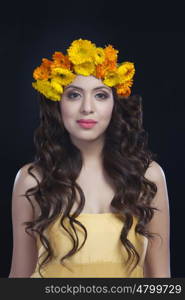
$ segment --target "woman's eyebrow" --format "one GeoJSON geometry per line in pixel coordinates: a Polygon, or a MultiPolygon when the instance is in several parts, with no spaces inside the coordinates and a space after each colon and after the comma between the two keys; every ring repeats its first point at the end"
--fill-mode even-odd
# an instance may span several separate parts
{"type": "MultiPolygon", "coordinates": [[[[69,86],[68,86],[64,89],[67,90],[69,88],[75,88],[79,90],[83,91],[83,88],[79,87],[80,86],[71,85],[69,86]]],[[[108,91],[112,91],[111,90],[109,87],[103,86],[99,86],[95,88],[92,89],[94,90],[101,89],[99,88],[104,88],[108,90],[108,91]]]]}

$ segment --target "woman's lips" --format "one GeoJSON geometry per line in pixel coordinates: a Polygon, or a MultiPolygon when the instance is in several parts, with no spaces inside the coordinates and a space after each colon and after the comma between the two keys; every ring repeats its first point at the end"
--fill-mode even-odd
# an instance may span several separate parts
{"type": "Polygon", "coordinates": [[[80,127],[85,128],[91,128],[95,126],[97,124],[94,122],[90,122],[92,123],[88,122],[89,123],[85,122],[76,122],[78,123],[80,127]]]}

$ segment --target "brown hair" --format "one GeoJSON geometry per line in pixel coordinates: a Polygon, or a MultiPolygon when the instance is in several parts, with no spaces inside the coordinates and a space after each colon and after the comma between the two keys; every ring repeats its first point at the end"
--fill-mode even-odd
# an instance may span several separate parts
{"type": "MultiPolygon", "coordinates": [[[[73,247],[65,256],[61,258],[61,264],[65,258],[72,255],[83,247],[87,237],[87,231],[83,224],[82,224],[74,218],[82,211],[85,201],[85,197],[81,188],[75,181],[81,170],[83,163],[81,153],[77,147],[71,141],[69,135],[64,126],[62,121],[59,103],[46,99],[42,94],[38,94],[40,101],[40,126],[35,130],[34,137],[34,141],[36,149],[36,153],[34,161],[28,170],[29,174],[34,177],[37,183],[35,187],[27,190],[25,196],[31,204],[30,196],[33,195],[41,210],[41,214],[35,221],[29,222],[24,222],[27,226],[25,231],[29,234],[28,229],[37,232],[44,247],[47,252],[47,256],[39,267],[39,274],[43,277],[40,271],[42,265],[48,263],[51,259],[53,255],[53,250],[47,238],[43,233],[44,229],[63,212],[60,222],[61,226],[65,229],[72,238],[73,242],[73,247]],[[79,241],[74,225],[75,223],[82,227],[85,234],[83,243],[78,250],[79,241]],[[70,217],[70,211],[76,198],[76,189],[80,195],[80,204],[75,214],[70,217]],[[73,228],[74,237],[65,227],[63,222],[65,218],[69,218],[71,227],[73,228]],[[40,172],[42,178],[40,182],[32,171],[34,168],[40,172]],[[64,208],[64,198],[67,199],[67,206],[64,208]]],[[[106,130],[106,135],[103,150],[103,167],[111,180],[116,192],[111,204],[116,210],[122,214],[124,220],[120,238],[128,253],[128,262],[132,259],[136,258],[136,262],[132,270],[137,266],[140,256],[132,243],[127,238],[128,233],[133,223],[133,215],[138,218],[138,222],[135,228],[136,232],[148,238],[153,238],[153,233],[149,233],[144,226],[153,218],[154,210],[158,209],[150,205],[157,191],[156,184],[146,179],[144,175],[149,165],[155,157],[157,156],[148,149],[148,133],[143,129],[142,120],[142,98],[138,95],[133,95],[126,98],[117,95],[115,88],[112,88],[114,99],[114,103],[111,120],[106,130]]]]}

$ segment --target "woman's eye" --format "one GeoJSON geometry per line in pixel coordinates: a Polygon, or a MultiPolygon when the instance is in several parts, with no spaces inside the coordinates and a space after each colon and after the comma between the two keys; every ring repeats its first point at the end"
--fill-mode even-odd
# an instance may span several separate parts
{"type": "Polygon", "coordinates": [[[108,95],[106,93],[99,93],[96,95],[100,95],[101,100],[102,99],[104,99],[108,98],[108,95]],[[102,96],[103,96],[103,97],[102,98],[102,96]]]}
{"type": "MultiPolygon", "coordinates": [[[[67,92],[67,97],[71,99],[77,98],[80,94],[76,92],[69,92],[68,94],[67,92]]],[[[104,99],[108,98],[108,95],[105,93],[99,93],[95,95],[99,97],[97,98],[104,99]]]]}
{"type": "Polygon", "coordinates": [[[79,94],[75,92],[69,92],[67,95],[68,98],[72,98],[76,98],[79,94]],[[75,96],[75,95],[76,95],[77,96],[75,96]],[[74,97],[73,97],[73,96],[74,96],[74,97]]]}

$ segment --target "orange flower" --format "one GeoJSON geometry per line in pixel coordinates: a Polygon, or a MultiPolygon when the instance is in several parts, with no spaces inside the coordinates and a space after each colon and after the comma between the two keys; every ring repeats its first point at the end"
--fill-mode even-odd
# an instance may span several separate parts
{"type": "Polygon", "coordinates": [[[65,56],[60,52],[59,51],[55,51],[53,55],[52,54],[52,59],[55,60],[63,61],[65,56]]]}
{"type": "Polygon", "coordinates": [[[127,86],[125,83],[121,84],[115,86],[116,88],[117,94],[122,96],[127,97],[131,94],[131,90],[128,84],[127,86]]]}
{"type": "Polygon", "coordinates": [[[106,72],[111,71],[115,71],[116,69],[116,65],[115,61],[110,61],[106,58],[104,62],[103,63],[96,66],[96,74],[97,78],[104,78],[106,73],[106,72]]]}
{"type": "Polygon", "coordinates": [[[41,79],[39,80],[44,79],[48,79],[49,77],[49,71],[45,68],[43,66],[39,66],[41,67],[38,67],[34,70],[33,75],[34,79],[36,80],[41,79]]]}
{"type": "Polygon", "coordinates": [[[80,38],[80,39],[73,41],[71,45],[67,50],[67,54],[64,55],[62,52],[56,51],[52,54],[52,60],[44,58],[42,60],[42,64],[34,70],[33,77],[38,81],[32,86],[48,96],[48,99],[55,100],[60,100],[57,95],[56,97],[51,94],[51,81],[52,83],[52,88],[54,88],[62,94],[62,88],[58,84],[65,86],[75,78],[78,73],[85,76],[92,75],[102,80],[106,85],[115,87],[118,95],[126,97],[131,94],[131,87],[133,83],[133,77],[135,73],[135,68],[132,62],[128,62],[117,63],[117,60],[119,51],[109,44],[105,46],[105,48],[98,47],[90,41],[84,40],[80,38]]]}
{"type": "Polygon", "coordinates": [[[42,58],[42,62],[41,66],[42,66],[47,69],[50,69],[52,62],[53,61],[51,61],[46,58],[42,58]]]}
{"type": "Polygon", "coordinates": [[[98,78],[103,78],[105,75],[105,68],[103,64],[100,64],[96,66],[96,70],[94,71],[96,71],[95,76],[98,78]]]}
{"type": "Polygon", "coordinates": [[[36,80],[41,79],[48,79],[50,76],[51,67],[52,61],[49,60],[45,58],[42,58],[42,64],[34,70],[33,75],[33,76],[36,80]]]}
{"type": "Polygon", "coordinates": [[[60,52],[58,52],[56,51],[52,56],[52,57],[54,61],[55,62],[53,62],[51,67],[53,68],[54,66],[54,68],[59,67],[66,68],[70,69],[71,65],[71,62],[69,60],[68,55],[65,55],[60,52]]]}
{"type": "Polygon", "coordinates": [[[110,61],[115,61],[113,62],[117,61],[117,54],[119,51],[113,48],[112,45],[108,45],[104,50],[106,59],[110,61]]]}

